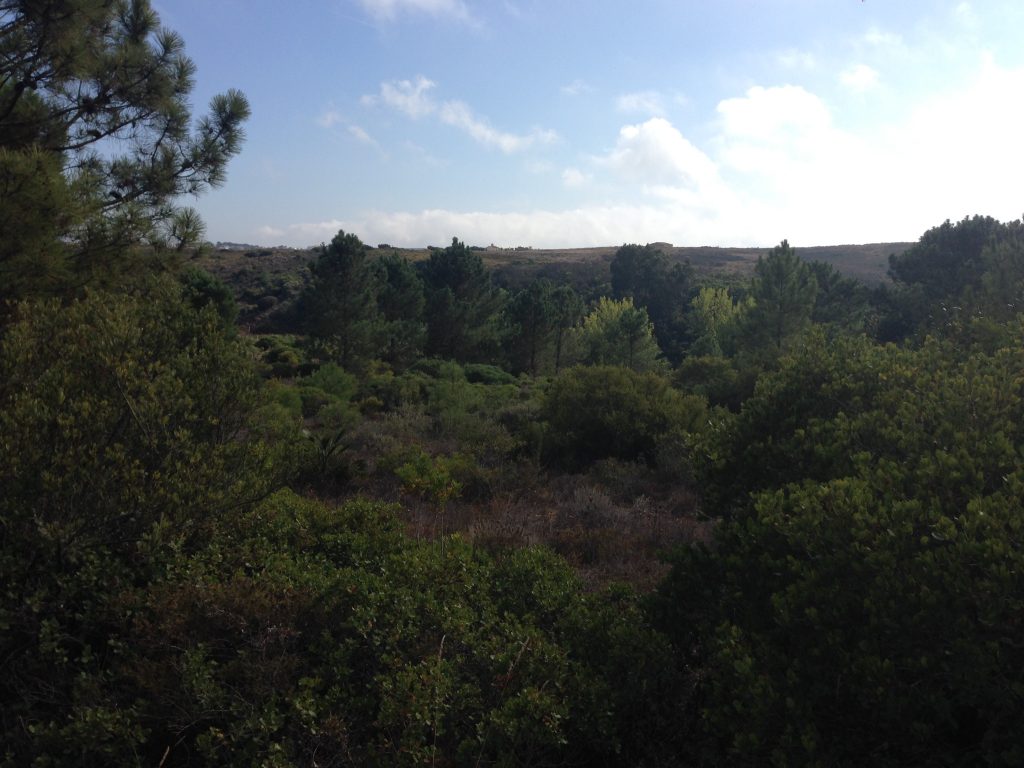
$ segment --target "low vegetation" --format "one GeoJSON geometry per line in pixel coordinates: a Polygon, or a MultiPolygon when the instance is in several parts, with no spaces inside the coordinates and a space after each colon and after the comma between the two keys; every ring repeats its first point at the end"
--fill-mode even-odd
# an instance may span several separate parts
{"type": "Polygon", "coordinates": [[[249,110],[239,93],[218,97],[193,133],[186,127],[191,67],[173,33],[161,33],[147,1],[61,0],[50,15],[28,2],[3,6],[6,80],[0,81],[1,282],[0,367],[0,766],[373,765],[1019,765],[1024,759],[1021,646],[1024,410],[1023,225],[979,216],[941,224],[889,258],[889,283],[864,282],[783,242],[739,275],[708,271],[663,245],[627,244],[565,274],[536,250],[516,252],[535,271],[496,267],[497,254],[454,241],[411,258],[385,244],[371,249],[345,231],[310,254],[239,254],[252,268],[212,275],[199,220],[172,200],[220,182],[249,110]],[[84,162],[80,149],[131,130],[133,154],[84,162]],[[69,93],[91,101],[68,111],[69,93]]]}

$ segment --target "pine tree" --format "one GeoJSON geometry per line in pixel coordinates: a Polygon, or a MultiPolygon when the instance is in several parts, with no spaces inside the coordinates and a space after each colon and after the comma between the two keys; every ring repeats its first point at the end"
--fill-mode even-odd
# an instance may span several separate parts
{"type": "Polygon", "coordinates": [[[384,337],[381,350],[382,358],[395,367],[402,368],[409,365],[422,354],[426,333],[424,318],[425,302],[423,284],[412,265],[405,259],[393,252],[373,261],[372,267],[378,286],[377,304],[384,322],[384,337]]]}
{"type": "Polygon", "coordinates": [[[479,361],[485,359],[497,347],[499,340],[498,315],[504,298],[502,292],[492,284],[490,276],[479,255],[454,237],[452,244],[443,250],[435,250],[422,268],[427,304],[427,353],[460,361],[479,361]]]}
{"type": "Polygon", "coordinates": [[[378,284],[367,260],[365,247],[357,236],[339,231],[330,244],[321,248],[318,258],[310,267],[313,277],[312,284],[301,300],[308,332],[323,345],[328,354],[344,367],[351,370],[376,354],[382,334],[382,319],[378,303],[378,284]]]}
{"type": "Polygon", "coordinates": [[[548,280],[540,278],[514,295],[506,310],[506,316],[511,334],[511,352],[514,369],[526,371],[535,377],[538,373],[557,326],[558,318],[558,309],[555,303],[555,285],[548,280]]]}
{"type": "Polygon", "coordinates": [[[204,232],[195,211],[175,205],[178,195],[197,194],[224,182],[227,161],[239,151],[249,110],[245,97],[234,89],[212,99],[209,113],[193,125],[189,101],[196,71],[179,35],[162,27],[148,0],[0,0],[0,202],[5,244],[0,249],[0,267],[4,275],[19,274],[16,284],[3,281],[5,298],[73,290],[84,283],[110,282],[126,273],[128,248],[141,243],[165,257],[195,245],[204,232]]]}
{"type": "Polygon", "coordinates": [[[772,250],[768,255],[758,259],[751,289],[754,305],[749,313],[748,336],[756,348],[769,348],[775,355],[781,352],[786,342],[809,324],[817,292],[816,280],[809,266],[799,258],[787,241],[783,240],[781,244],[772,250]]]}
{"type": "Polygon", "coordinates": [[[616,301],[603,296],[584,320],[580,333],[585,362],[592,365],[611,365],[624,367],[637,371],[661,370],[666,366],[653,334],[653,327],[644,309],[635,307],[631,299],[616,301]]]}

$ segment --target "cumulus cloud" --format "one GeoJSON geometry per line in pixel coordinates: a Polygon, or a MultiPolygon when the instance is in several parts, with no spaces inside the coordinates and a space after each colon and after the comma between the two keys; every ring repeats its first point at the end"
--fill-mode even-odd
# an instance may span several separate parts
{"type": "Polygon", "coordinates": [[[831,117],[828,109],[820,98],[799,86],[786,85],[775,87],[754,86],[742,97],[726,99],[718,103],[717,110],[722,122],[723,129],[728,135],[743,136],[763,140],[788,140],[793,137],[817,131],[831,124],[831,117]]]}
{"type": "Polygon", "coordinates": [[[401,14],[410,12],[442,17],[446,16],[468,22],[471,18],[465,3],[460,0],[357,0],[367,13],[376,18],[383,21],[393,21],[401,14]]]}
{"type": "Polygon", "coordinates": [[[603,245],[625,242],[664,240],[683,245],[772,245],[787,237],[795,246],[912,239],[943,220],[981,212],[1003,219],[1017,218],[1024,207],[1018,181],[1024,174],[1024,154],[1016,151],[1024,118],[1024,102],[1006,96],[1024,91],[1024,68],[1003,68],[992,57],[983,57],[972,76],[946,86],[908,108],[904,115],[879,126],[850,128],[820,95],[795,85],[758,86],[718,103],[711,127],[714,134],[698,145],[661,116],[626,126],[608,140],[612,148],[581,166],[563,169],[560,188],[570,198],[581,183],[608,191],[603,205],[566,205],[493,212],[436,208],[400,211],[364,211],[345,219],[274,227],[286,243],[307,244],[327,239],[342,227],[371,242],[384,241],[414,246],[448,242],[453,234],[472,242],[503,242],[541,247],[603,245]]]}
{"type": "Polygon", "coordinates": [[[879,82],[879,73],[871,67],[865,64],[856,64],[842,71],[839,77],[841,83],[848,89],[857,93],[864,93],[876,87],[879,82]]]}
{"type": "Polygon", "coordinates": [[[767,88],[759,86],[751,87],[744,96],[723,100],[718,104],[719,134],[716,140],[716,157],[723,166],[753,178],[759,177],[773,179],[793,174],[795,169],[827,163],[833,153],[841,149],[842,136],[833,129],[830,111],[820,98],[801,87],[787,85],[767,88]]]}
{"type": "Polygon", "coordinates": [[[1024,156],[1016,150],[1024,120],[1024,103],[1006,96],[1024,90],[1024,69],[1006,69],[999,66],[989,57],[984,56],[977,77],[955,89],[934,95],[918,104],[898,132],[888,138],[885,153],[892,158],[900,177],[914,184],[911,207],[941,212],[941,217],[930,226],[947,217],[956,218],[975,213],[983,213],[1006,219],[1019,217],[1023,207],[1019,181],[1024,171],[1024,156]]]}
{"type": "Polygon", "coordinates": [[[599,160],[599,164],[610,168],[630,180],[648,185],[684,186],[694,189],[706,189],[717,183],[717,170],[710,158],[690,142],[667,119],[655,117],[641,124],[624,126],[620,131],[615,149],[599,160]]]}
{"type": "Polygon", "coordinates": [[[661,93],[651,90],[620,95],[616,100],[616,107],[618,111],[626,113],[639,113],[654,116],[664,115],[664,100],[661,93]]]}

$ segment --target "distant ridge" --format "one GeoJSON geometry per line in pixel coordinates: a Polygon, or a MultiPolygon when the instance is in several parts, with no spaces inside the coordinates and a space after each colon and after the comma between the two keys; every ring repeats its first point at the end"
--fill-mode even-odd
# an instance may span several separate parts
{"type": "MultiPolygon", "coordinates": [[[[317,257],[318,248],[271,247],[219,241],[215,249],[199,257],[201,266],[231,286],[239,303],[242,323],[251,329],[274,330],[276,317],[285,317],[309,277],[308,265],[317,257]]],[[[565,249],[505,248],[476,248],[497,284],[510,290],[517,290],[539,278],[568,283],[585,295],[598,295],[609,291],[610,265],[619,246],[565,249]]],[[[827,262],[842,274],[872,285],[888,282],[888,256],[902,253],[914,243],[907,242],[870,244],[797,247],[797,254],[805,260],[827,262]]],[[[769,248],[697,247],[676,247],[666,243],[654,243],[673,261],[690,263],[698,278],[726,284],[741,284],[752,275],[758,258],[767,254],[769,248]]],[[[397,254],[413,262],[429,259],[430,248],[406,249],[384,245],[371,249],[372,254],[397,254]]]]}
{"type": "MultiPolygon", "coordinates": [[[[536,277],[566,280],[578,285],[594,285],[609,280],[608,266],[620,246],[549,249],[520,247],[508,248],[493,246],[475,248],[500,283],[515,288],[536,277]]],[[[827,262],[842,274],[873,285],[888,282],[888,259],[891,254],[901,254],[915,243],[909,242],[880,243],[795,247],[798,255],[805,260],[827,262]]],[[[249,268],[259,267],[272,273],[293,273],[302,270],[307,262],[315,258],[315,249],[257,245],[222,241],[215,244],[216,251],[208,260],[208,268],[215,273],[234,273],[240,265],[235,259],[244,256],[249,268]]],[[[672,261],[689,262],[698,274],[740,278],[751,274],[758,258],[767,254],[770,248],[702,246],[680,247],[661,242],[650,244],[659,247],[672,261]]],[[[372,249],[379,253],[395,252],[412,261],[427,259],[433,247],[405,248],[385,246],[372,249]]]]}
{"type": "Polygon", "coordinates": [[[268,246],[244,243],[239,243],[227,241],[219,241],[213,244],[215,250],[232,251],[245,251],[288,250],[305,250],[283,245],[268,246]]]}

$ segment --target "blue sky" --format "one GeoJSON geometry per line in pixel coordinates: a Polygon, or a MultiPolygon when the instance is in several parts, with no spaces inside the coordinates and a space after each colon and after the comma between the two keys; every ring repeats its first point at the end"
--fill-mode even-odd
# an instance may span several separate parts
{"type": "Polygon", "coordinates": [[[1016,220],[1024,210],[1024,2],[1009,0],[362,0],[155,0],[162,22],[182,35],[199,72],[193,98],[199,114],[213,94],[234,87],[248,95],[253,111],[243,152],[232,161],[225,186],[189,202],[204,215],[210,240],[305,246],[327,241],[341,228],[369,242],[420,247],[459,238],[478,245],[566,247],[660,241],[683,245],[817,245],[917,239],[930,226],[975,213],[1016,220]]]}

